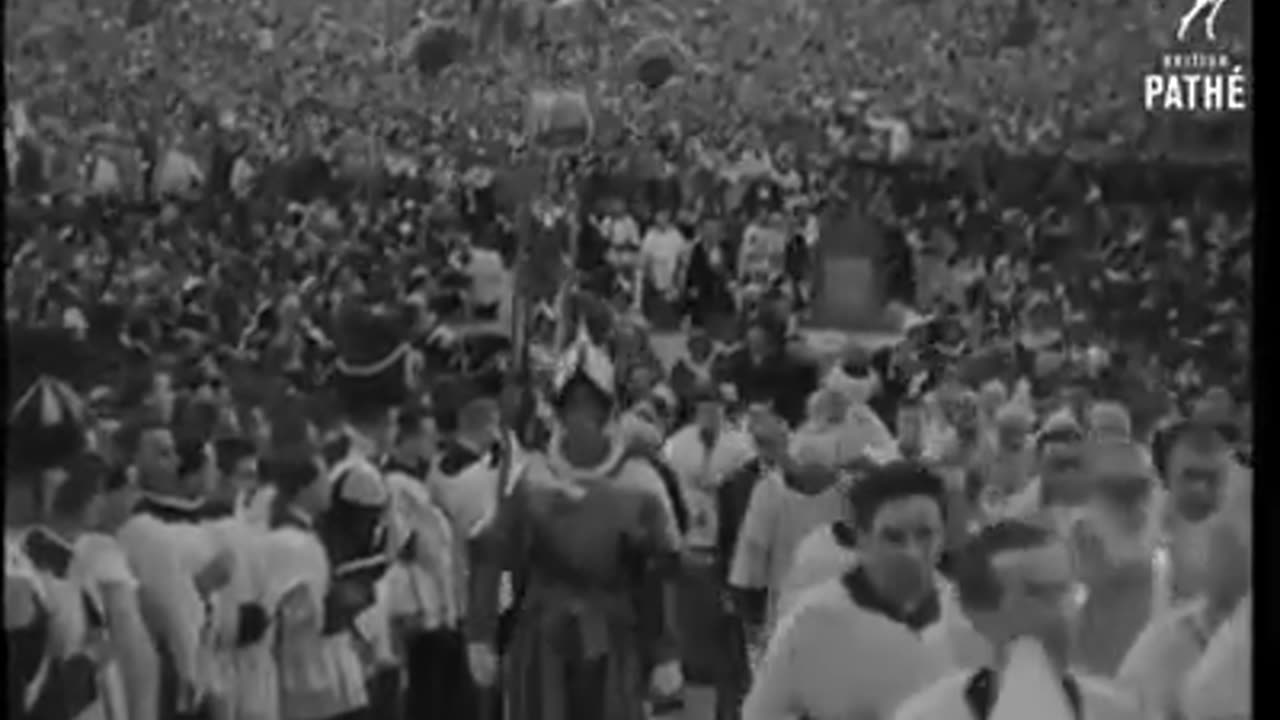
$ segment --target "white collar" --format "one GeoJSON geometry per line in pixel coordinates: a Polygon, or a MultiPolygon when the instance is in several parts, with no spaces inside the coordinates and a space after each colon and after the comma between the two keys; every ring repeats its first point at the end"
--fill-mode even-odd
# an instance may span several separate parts
{"type": "Polygon", "coordinates": [[[177,495],[148,492],[143,492],[140,497],[150,504],[179,511],[192,512],[200,509],[204,502],[202,498],[196,497],[190,498],[177,495]]]}

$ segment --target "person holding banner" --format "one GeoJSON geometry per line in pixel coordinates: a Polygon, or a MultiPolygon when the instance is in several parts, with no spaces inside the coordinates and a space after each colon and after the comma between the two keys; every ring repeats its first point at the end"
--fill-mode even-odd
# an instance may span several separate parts
{"type": "Polygon", "coordinates": [[[562,359],[552,388],[560,427],[546,452],[530,456],[520,481],[502,501],[496,521],[472,542],[470,592],[467,622],[471,670],[479,684],[494,685],[501,667],[503,708],[506,720],[644,720],[646,716],[645,673],[649,672],[650,690],[660,701],[675,697],[682,685],[669,600],[680,539],[662,480],[649,461],[631,452],[607,430],[614,408],[615,387],[612,363],[582,330],[562,359]],[[505,569],[517,573],[515,607],[504,637],[499,638],[498,616],[500,579],[505,569]]]}

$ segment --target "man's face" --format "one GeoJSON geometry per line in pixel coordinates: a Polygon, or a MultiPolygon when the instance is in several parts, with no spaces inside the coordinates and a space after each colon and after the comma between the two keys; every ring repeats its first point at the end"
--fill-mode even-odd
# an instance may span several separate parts
{"type": "Polygon", "coordinates": [[[763,460],[767,462],[781,462],[787,453],[787,436],[785,428],[767,409],[753,408],[749,413],[749,429],[759,456],[763,460]]]}
{"type": "Polygon", "coordinates": [[[923,496],[913,496],[890,501],[881,507],[874,517],[870,527],[860,529],[859,546],[863,563],[878,581],[881,591],[902,602],[917,600],[928,590],[933,581],[933,570],[938,560],[943,545],[943,524],[941,507],[935,499],[923,496]]]}
{"type": "Polygon", "coordinates": [[[1169,475],[1168,482],[1176,508],[1183,517],[1194,522],[1205,519],[1215,511],[1220,503],[1228,466],[1226,454],[1215,446],[1198,447],[1186,442],[1175,445],[1171,453],[1168,470],[1169,475]]]}
{"type": "Polygon", "coordinates": [[[257,487],[259,480],[259,463],[256,457],[251,456],[240,459],[234,466],[228,480],[230,487],[236,490],[247,490],[257,487]]]}
{"type": "Polygon", "coordinates": [[[746,336],[746,343],[748,350],[753,357],[758,359],[766,356],[769,351],[770,345],[769,338],[763,328],[755,327],[751,327],[746,336]]]}
{"type": "Polygon", "coordinates": [[[178,459],[172,434],[168,429],[156,428],[145,432],[140,439],[138,451],[135,461],[143,487],[164,491],[172,491],[176,486],[177,479],[178,459]]]}
{"type": "Polygon", "coordinates": [[[1008,422],[1000,424],[997,428],[997,439],[1000,451],[1006,453],[1020,453],[1025,451],[1029,444],[1029,428],[1023,423],[1008,422]]]}
{"type": "Polygon", "coordinates": [[[718,432],[723,424],[724,412],[721,403],[714,401],[704,401],[697,404],[695,410],[695,424],[702,430],[708,432],[718,432]]]}
{"type": "Polygon", "coordinates": [[[1042,546],[999,553],[992,558],[992,565],[1001,587],[1000,601],[994,611],[977,613],[973,618],[975,626],[995,645],[1003,645],[1017,638],[1029,636],[1039,638],[1050,655],[1061,660],[1068,656],[1072,622],[1075,614],[1078,584],[1070,554],[1064,542],[1056,541],[1042,546]]]}
{"type": "Polygon", "coordinates": [[[647,367],[642,366],[638,366],[629,373],[628,383],[632,392],[641,395],[650,391],[656,383],[656,378],[652,370],[647,367]]]}

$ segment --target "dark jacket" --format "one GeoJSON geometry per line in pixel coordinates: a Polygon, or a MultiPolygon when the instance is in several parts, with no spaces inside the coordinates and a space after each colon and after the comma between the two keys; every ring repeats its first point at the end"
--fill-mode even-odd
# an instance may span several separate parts
{"type": "Polygon", "coordinates": [[[726,380],[736,387],[740,400],[745,404],[762,403],[770,405],[779,416],[792,426],[797,426],[804,420],[807,398],[818,386],[818,371],[814,364],[782,352],[778,353],[761,363],[754,363],[745,349],[738,349],[726,360],[726,380]]]}
{"type": "Polygon", "coordinates": [[[717,514],[719,521],[716,543],[716,553],[719,577],[727,585],[730,568],[743,521],[753,492],[761,476],[762,462],[755,458],[729,474],[717,489],[717,514]]]}

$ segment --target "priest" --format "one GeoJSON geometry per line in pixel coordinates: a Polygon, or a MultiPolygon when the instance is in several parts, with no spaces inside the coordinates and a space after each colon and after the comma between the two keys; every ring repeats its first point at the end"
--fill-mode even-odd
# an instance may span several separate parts
{"type": "Polygon", "coordinates": [[[997,720],[1031,718],[1038,720],[1144,720],[1139,700],[1100,678],[1074,672],[1068,665],[1071,623],[1077,603],[1073,598],[1078,586],[1068,545],[1054,531],[1034,521],[1004,520],[985,527],[957,554],[954,574],[960,602],[974,627],[994,646],[994,661],[985,667],[958,669],[919,691],[900,706],[894,716],[898,720],[997,720]]]}

